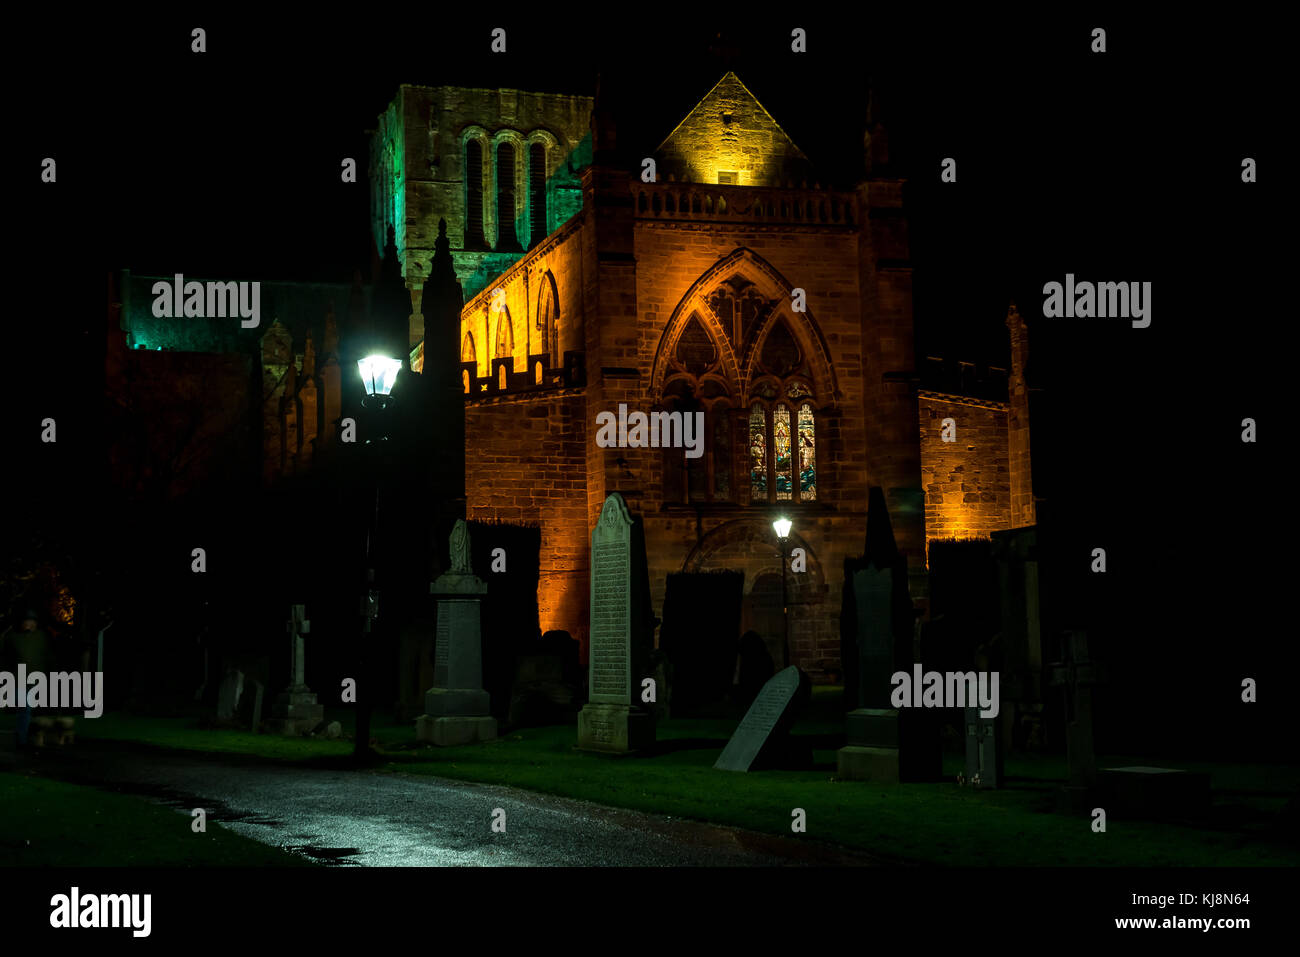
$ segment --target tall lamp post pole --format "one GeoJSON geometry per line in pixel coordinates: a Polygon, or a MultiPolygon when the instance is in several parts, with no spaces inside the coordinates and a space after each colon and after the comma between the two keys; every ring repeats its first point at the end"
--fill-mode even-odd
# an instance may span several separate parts
{"type": "Polygon", "coordinates": [[[359,762],[369,755],[370,730],[375,690],[372,686],[371,641],[379,611],[379,598],[375,573],[380,500],[379,452],[382,443],[387,441],[384,413],[391,400],[391,391],[402,364],[400,360],[376,354],[357,361],[366,393],[363,406],[370,414],[373,438],[368,435],[364,443],[370,453],[370,474],[373,494],[367,522],[365,564],[366,574],[366,589],[362,601],[362,639],[360,647],[354,756],[359,762]]]}
{"type": "Polygon", "coordinates": [[[792,521],[784,517],[780,517],[773,521],[772,526],[778,538],[782,575],[783,649],[783,667],[789,667],[790,663],[787,573],[788,557],[787,548],[792,521]]]}

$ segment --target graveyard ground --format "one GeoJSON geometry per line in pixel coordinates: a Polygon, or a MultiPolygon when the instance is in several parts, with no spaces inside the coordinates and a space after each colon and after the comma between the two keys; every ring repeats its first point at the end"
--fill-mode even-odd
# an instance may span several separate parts
{"type": "MultiPolygon", "coordinates": [[[[1215,803],[1209,817],[1194,825],[1110,819],[1106,834],[1092,833],[1088,819],[1054,813],[1056,795],[1067,774],[1063,756],[1009,755],[1006,787],[995,791],[964,789],[955,783],[962,756],[945,755],[945,782],[894,786],[835,781],[835,754],[843,735],[835,689],[817,689],[812,706],[793,731],[810,739],[815,761],[813,770],[752,772],[744,775],[716,771],[711,767],[735,726],[735,717],[673,719],[659,724],[657,750],[645,756],[616,757],[576,751],[576,728],[567,725],[515,730],[488,744],[439,749],[415,743],[412,727],[376,714],[373,730],[383,762],[381,770],[505,785],[630,809],[790,836],[791,810],[803,807],[808,817],[808,838],[864,850],[884,860],[955,865],[1236,866],[1300,864],[1300,847],[1276,839],[1271,827],[1278,811],[1300,783],[1300,769],[1197,761],[1162,762],[1153,755],[1103,755],[1098,765],[1161,764],[1211,772],[1215,803]]],[[[218,762],[223,754],[337,769],[348,764],[351,740],[291,739],[233,731],[200,729],[196,717],[160,718],[112,714],[77,724],[82,739],[209,753],[218,762]]],[[[342,711],[326,716],[349,728],[349,715],[342,711]]]]}
{"type": "Polygon", "coordinates": [[[147,800],[24,773],[0,772],[0,867],[85,867],[88,863],[109,866],[179,867],[210,866],[313,866],[311,861],[238,835],[211,821],[202,835],[192,833],[190,817],[147,800]]]}

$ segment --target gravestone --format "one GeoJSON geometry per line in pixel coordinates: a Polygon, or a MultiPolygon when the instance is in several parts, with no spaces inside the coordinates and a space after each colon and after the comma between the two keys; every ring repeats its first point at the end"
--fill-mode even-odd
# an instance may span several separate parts
{"type": "Polygon", "coordinates": [[[310,632],[310,621],[305,618],[305,605],[297,604],[291,606],[290,618],[286,623],[286,630],[290,636],[291,660],[290,683],[276,698],[272,711],[272,718],[268,724],[273,733],[292,735],[302,735],[310,732],[324,720],[324,706],[318,703],[316,696],[305,683],[305,649],[303,636],[310,632]]]}
{"type": "Polygon", "coordinates": [[[265,688],[259,681],[250,678],[246,680],[237,709],[240,723],[254,732],[258,732],[262,721],[265,688]]]}
{"type": "Polygon", "coordinates": [[[1004,759],[1001,746],[1000,724],[997,719],[981,716],[979,707],[968,707],[964,709],[966,733],[965,777],[967,782],[982,788],[998,788],[1003,778],[1004,759]]]}
{"type": "Polygon", "coordinates": [[[416,739],[440,746],[459,745],[497,738],[497,721],[490,713],[490,697],[482,683],[481,603],[488,586],[473,574],[471,567],[469,531],[465,521],[458,519],[450,536],[450,569],[429,585],[437,603],[434,660],[434,686],[425,693],[425,713],[416,720],[416,739]]]}
{"type": "Polygon", "coordinates": [[[1052,685],[1063,689],[1065,694],[1066,732],[1068,782],[1063,791],[1064,804],[1068,810],[1078,810],[1091,805],[1097,782],[1093,736],[1092,689],[1099,677],[1097,668],[1090,659],[1086,632],[1069,630],[1062,635],[1062,661],[1052,664],[1052,685]]]}
{"type": "Polygon", "coordinates": [[[1207,773],[1147,766],[1131,766],[1102,769],[1099,773],[1099,789],[1106,808],[1126,817],[1158,819],[1183,819],[1197,816],[1207,811],[1211,803],[1210,778],[1207,773]]]}
{"type": "Polygon", "coordinates": [[[395,708],[397,721],[413,721],[424,712],[424,692],[434,684],[432,656],[435,643],[436,625],[432,616],[421,615],[401,625],[399,633],[398,697],[395,708]]]}
{"type": "Polygon", "coordinates": [[[789,737],[789,730],[810,697],[811,685],[808,676],[795,666],[790,666],[777,673],[764,684],[715,764],[714,769],[733,771],[746,771],[789,763],[794,756],[789,737]]]}
{"type": "Polygon", "coordinates": [[[1002,706],[999,718],[1003,738],[1018,748],[1034,750],[1042,743],[1043,684],[1042,613],[1040,594],[1037,527],[1032,527],[993,532],[991,556],[994,561],[1003,649],[1000,671],[1002,706]]]}
{"type": "Polygon", "coordinates": [[[243,672],[236,669],[230,669],[224,675],[218,689],[217,714],[217,719],[225,721],[234,719],[239,702],[244,686],[244,677],[243,672]]]}
{"type": "Polygon", "coordinates": [[[640,703],[641,678],[648,677],[645,672],[653,626],[643,540],[639,523],[634,522],[620,493],[609,494],[592,534],[589,670],[589,702],[578,715],[578,748],[623,753],[642,749],[654,743],[654,718],[640,703]]]}
{"type": "Polygon", "coordinates": [[[736,636],[739,632],[744,582],[744,573],[735,571],[712,571],[696,573],[674,573],[667,575],[659,646],[672,662],[674,670],[674,693],[679,715],[723,704],[732,690],[736,664],[736,636]]]}
{"type": "Polygon", "coordinates": [[[846,717],[847,745],[837,752],[838,778],[898,783],[901,776],[899,713],[891,707],[892,675],[904,665],[910,666],[914,615],[908,590],[906,560],[896,547],[882,488],[872,486],[869,495],[865,554],[861,560],[845,559],[845,641],[852,644],[846,662],[855,674],[846,675],[846,695],[853,710],[846,717]]]}

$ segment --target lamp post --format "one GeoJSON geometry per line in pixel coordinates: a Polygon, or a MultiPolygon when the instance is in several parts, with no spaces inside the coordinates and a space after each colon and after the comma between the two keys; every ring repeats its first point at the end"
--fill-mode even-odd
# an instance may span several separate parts
{"type": "Polygon", "coordinates": [[[783,646],[783,667],[790,667],[789,635],[788,595],[787,584],[787,547],[789,536],[792,526],[792,521],[783,516],[773,521],[772,526],[779,540],[779,549],[782,571],[783,646]]]}
{"type": "Polygon", "coordinates": [[[366,395],[361,404],[370,414],[364,446],[370,447],[373,493],[373,505],[367,520],[365,566],[366,574],[366,589],[361,606],[363,620],[357,695],[358,699],[354,747],[354,756],[359,761],[369,754],[370,723],[375,691],[371,686],[370,640],[379,611],[375,571],[376,543],[379,526],[380,487],[378,462],[379,444],[387,440],[382,414],[391,402],[391,391],[402,365],[400,360],[377,354],[373,354],[357,361],[366,395]]]}

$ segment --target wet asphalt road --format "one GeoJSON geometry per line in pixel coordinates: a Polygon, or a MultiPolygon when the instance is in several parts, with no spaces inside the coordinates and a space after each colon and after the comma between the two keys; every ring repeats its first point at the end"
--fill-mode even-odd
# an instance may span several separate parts
{"type": "Polygon", "coordinates": [[[35,759],[27,766],[49,776],[124,791],[165,803],[188,815],[196,806],[206,809],[208,819],[249,838],[337,866],[715,866],[868,865],[880,863],[862,854],[794,838],[784,838],[630,811],[494,785],[482,785],[414,775],[303,768],[121,750],[87,742],[70,754],[35,759]],[[492,832],[494,810],[505,811],[505,833],[492,832]]]}

